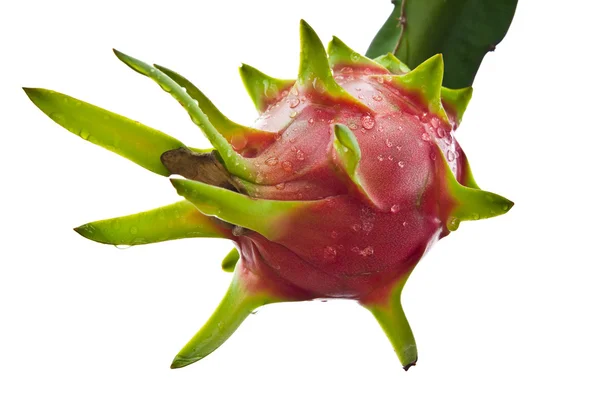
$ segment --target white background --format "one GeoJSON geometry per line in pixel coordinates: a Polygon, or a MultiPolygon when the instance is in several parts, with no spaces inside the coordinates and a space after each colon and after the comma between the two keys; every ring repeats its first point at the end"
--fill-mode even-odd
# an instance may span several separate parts
{"type": "Polygon", "coordinates": [[[343,0],[186,2],[173,0],[154,4],[148,1],[24,1],[7,3],[0,14],[0,132],[1,138],[0,307],[0,399],[221,399],[232,398],[263,399],[465,399],[600,398],[598,381],[600,280],[598,254],[598,113],[597,4],[589,1],[522,1],[506,39],[486,58],[476,80],[474,97],[458,135],[481,186],[510,198],[517,204],[505,217],[463,224],[458,231],[440,242],[420,264],[405,288],[404,305],[418,342],[419,365],[404,373],[382,331],[368,312],[351,302],[320,302],[272,305],[251,316],[225,345],[203,361],[181,370],[169,370],[171,359],[205,321],[223,295],[230,278],[218,265],[231,246],[218,240],[184,240],[121,250],[84,240],[70,229],[85,222],[141,211],[178,200],[167,180],[74,136],[51,121],[30,103],[20,86],[51,88],[112,110],[174,135],[192,147],[208,144],[177,103],[146,78],[133,72],[112,55],[112,46],[143,60],[172,67],[195,82],[234,120],[250,124],[256,116],[236,71],[242,61],[275,76],[294,77],[298,67],[298,19],[305,18],[326,42],[334,34],[362,53],[391,10],[388,0],[343,0]]]}

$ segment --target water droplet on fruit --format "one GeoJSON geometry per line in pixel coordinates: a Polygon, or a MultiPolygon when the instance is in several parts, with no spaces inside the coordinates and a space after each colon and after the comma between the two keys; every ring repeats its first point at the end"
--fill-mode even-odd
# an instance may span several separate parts
{"type": "Polygon", "coordinates": [[[371,98],[373,98],[373,100],[378,102],[382,101],[383,97],[380,95],[375,95],[371,98]]]}
{"type": "Polygon", "coordinates": [[[450,217],[447,222],[447,228],[451,231],[455,231],[458,229],[460,222],[460,221],[458,218],[454,217],[450,217]]]}
{"type": "Polygon", "coordinates": [[[304,160],[305,156],[304,152],[301,150],[297,150],[296,154],[296,158],[299,160],[304,160]]]}
{"type": "Polygon", "coordinates": [[[79,136],[85,140],[89,140],[88,139],[90,135],[89,131],[85,130],[86,129],[81,129],[79,133],[79,136]]]}
{"type": "Polygon", "coordinates": [[[401,161],[400,160],[397,164],[400,168],[404,168],[405,166],[405,162],[401,161]]]}
{"type": "Polygon", "coordinates": [[[353,122],[348,125],[350,129],[355,130],[359,127],[353,122]]]}
{"type": "Polygon", "coordinates": [[[325,93],[326,89],[326,88],[322,80],[317,78],[315,78],[312,83],[313,84],[313,88],[319,93],[321,94],[325,93]]]}
{"type": "Polygon", "coordinates": [[[290,118],[294,118],[299,114],[295,111],[293,111],[289,114],[290,118]]]}
{"type": "Polygon", "coordinates": [[[357,86],[355,90],[358,92],[362,91],[362,88],[358,87],[357,86]]]}
{"type": "Polygon", "coordinates": [[[359,232],[361,228],[360,224],[354,224],[353,223],[352,228],[355,232],[359,232]]]}
{"type": "Polygon", "coordinates": [[[397,214],[400,210],[400,206],[398,204],[394,204],[390,209],[391,212],[395,214],[396,212],[397,214]]]}
{"type": "Polygon", "coordinates": [[[360,255],[364,257],[370,256],[374,254],[374,250],[373,247],[369,246],[360,251],[360,255]]]}
{"type": "Polygon", "coordinates": [[[295,96],[298,96],[299,93],[297,87],[295,86],[294,85],[291,89],[291,94],[295,96]]]}
{"type": "Polygon", "coordinates": [[[308,121],[309,124],[313,124],[314,123],[314,119],[312,118],[311,117],[308,121]]]}
{"type": "Polygon", "coordinates": [[[379,83],[383,84],[384,82],[384,78],[381,76],[379,76],[376,78],[379,83]]]}
{"type": "Polygon", "coordinates": [[[282,182],[277,184],[276,183],[275,188],[278,190],[283,190],[285,187],[285,182],[282,182]]]}
{"type": "Polygon", "coordinates": [[[278,158],[276,157],[271,157],[265,160],[265,164],[270,166],[274,166],[278,164],[278,158]]]}
{"type": "Polygon", "coordinates": [[[239,134],[233,136],[231,140],[231,144],[234,149],[234,150],[239,151],[243,150],[246,146],[248,141],[247,140],[246,136],[239,134]]]}
{"type": "Polygon", "coordinates": [[[380,162],[384,160],[384,156],[380,154],[380,155],[377,156],[377,158],[380,162]]]}
{"type": "Polygon", "coordinates": [[[405,221],[402,223],[403,227],[406,227],[408,225],[407,221],[405,221]]]}
{"type": "Polygon", "coordinates": [[[120,250],[126,250],[132,247],[131,245],[122,245],[118,244],[120,245],[115,245],[114,247],[120,250]]]}
{"type": "Polygon", "coordinates": [[[294,108],[298,106],[300,102],[300,100],[296,97],[294,97],[289,99],[289,106],[290,108],[294,108]]]}
{"type": "Polygon", "coordinates": [[[331,261],[335,259],[337,255],[337,250],[334,248],[330,246],[326,246],[324,250],[324,258],[331,261]]]}
{"type": "Polygon", "coordinates": [[[452,150],[448,150],[447,154],[447,158],[449,162],[451,162],[455,160],[455,154],[452,150]]]}
{"type": "Polygon", "coordinates": [[[389,155],[388,158],[388,160],[393,161],[394,157],[393,159],[393,156],[389,155]]]}
{"type": "Polygon", "coordinates": [[[357,62],[360,58],[359,54],[355,52],[354,51],[351,55],[351,59],[353,62],[357,62]]]}
{"type": "Polygon", "coordinates": [[[291,172],[293,168],[292,163],[289,161],[285,161],[281,163],[283,169],[288,172],[291,172]]]}
{"type": "Polygon", "coordinates": [[[369,115],[365,115],[361,117],[361,123],[364,128],[368,130],[372,129],[374,127],[375,123],[374,119],[369,115]]]}
{"type": "Polygon", "coordinates": [[[381,133],[385,130],[384,129],[383,125],[379,125],[377,128],[377,130],[380,134],[381,133]]]}
{"type": "Polygon", "coordinates": [[[421,137],[423,141],[429,141],[430,139],[430,138],[429,134],[425,133],[423,133],[421,137]]]}
{"type": "Polygon", "coordinates": [[[435,118],[434,117],[431,121],[431,123],[434,128],[438,128],[439,126],[439,119],[435,118]]]}
{"type": "Polygon", "coordinates": [[[436,160],[437,156],[435,151],[432,151],[430,154],[431,161],[432,160],[436,160]]]}
{"type": "Polygon", "coordinates": [[[341,69],[340,72],[344,74],[349,74],[353,72],[353,71],[351,67],[345,67],[341,69]]]}
{"type": "Polygon", "coordinates": [[[332,231],[331,233],[331,237],[334,239],[338,237],[338,233],[336,231],[332,231]]]}
{"type": "Polygon", "coordinates": [[[394,145],[393,144],[390,139],[386,139],[385,142],[387,147],[390,148],[394,145]]]}
{"type": "Polygon", "coordinates": [[[130,228],[130,232],[133,236],[134,235],[138,233],[138,228],[134,226],[130,228]]]}
{"type": "Polygon", "coordinates": [[[442,128],[438,128],[436,131],[436,135],[440,138],[444,138],[446,135],[446,131],[442,128]]]}

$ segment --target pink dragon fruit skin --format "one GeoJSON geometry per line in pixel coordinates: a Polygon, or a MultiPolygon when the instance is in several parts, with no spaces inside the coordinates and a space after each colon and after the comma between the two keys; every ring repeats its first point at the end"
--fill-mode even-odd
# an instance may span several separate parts
{"type": "MultiPolygon", "coordinates": [[[[352,298],[371,311],[388,336],[406,370],[418,360],[415,341],[400,303],[400,293],[411,271],[433,243],[457,229],[460,222],[505,214],[513,203],[500,196],[480,190],[474,180],[465,155],[453,136],[471,96],[471,89],[450,90],[442,87],[443,56],[435,55],[412,71],[390,54],[372,61],[358,54],[334,37],[327,52],[311,27],[301,21],[301,66],[297,80],[276,80],[244,64],[240,74],[261,116],[251,129],[229,121],[194,85],[173,71],[159,66],[152,67],[116,51],[117,56],[134,70],[152,78],[183,105],[214,146],[214,164],[226,177],[227,184],[216,184],[198,171],[204,171],[195,164],[202,154],[161,133],[110,113],[120,125],[109,133],[101,117],[80,119],[63,104],[81,101],[40,89],[26,89],[31,99],[55,121],[88,140],[119,153],[150,170],[166,176],[175,173],[191,179],[171,179],[183,202],[139,214],[86,224],[75,230],[89,239],[112,244],[141,244],[188,237],[218,237],[232,240],[237,248],[224,261],[224,269],[234,271],[233,282],[214,315],[173,360],[172,368],[185,366],[203,358],[220,346],[255,308],[268,303],[326,298],[352,298]],[[158,153],[164,165],[156,164],[158,153]]],[[[85,104],[87,114],[108,115],[104,110],[85,104]]]]}

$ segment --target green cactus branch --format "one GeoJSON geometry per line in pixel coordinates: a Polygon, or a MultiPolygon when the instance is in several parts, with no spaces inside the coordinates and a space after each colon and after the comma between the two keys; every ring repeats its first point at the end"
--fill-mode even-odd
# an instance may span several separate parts
{"type": "Polygon", "coordinates": [[[373,40],[366,54],[370,59],[391,53],[407,64],[410,68],[414,68],[422,62],[437,53],[443,53],[445,64],[444,87],[459,88],[471,86],[482,60],[487,53],[494,50],[504,37],[510,25],[515,12],[518,0],[392,0],[394,9],[373,40]]]}

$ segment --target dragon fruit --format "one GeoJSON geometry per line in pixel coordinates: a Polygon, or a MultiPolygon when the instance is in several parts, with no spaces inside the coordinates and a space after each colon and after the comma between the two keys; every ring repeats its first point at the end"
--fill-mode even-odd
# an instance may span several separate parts
{"type": "Polygon", "coordinates": [[[296,80],[277,80],[245,64],[240,69],[241,77],[260,115],[253,127],[244,127],[226,118],[197,87],[175,72],[157,65],[151,66],[115,50],[117,57],[131,68],[155,81],[183,106],[215,148],[206,151],[190,148],[171,136],[60,93],[42,89],[25,89],[32,101],[53,120],[84,139],[115,152],[162,176],[179,175],[188,179],[170,179],[183,201],[142,213],[86,224],[74,229],[88,239],[112,245],[136,245],[190,237],[229,238],[236,246],[223,262],[223,270],[234,272],[231,285],[211,318],[174,359],[172,368],[183,367],[201,359],[222,345],[250,313],[264,304],[325,298],[354,299],[371,312],[387,334],[405,370],[417,362],[416,343],[400,302],[401,291],[413,268],[435,242],[458,228],[460,221],[488,218],[506,213],[514,203],[498,195],[478,189],[466,157],[453,135],[472,95],[472,88],[455,90],[442,87],[443,59],[439,53],[412,70],[391,54],[372,60],[356,53],[335,36],[326,51],[314,30],[303,20],[300,25],[301,46],[299,76],[296,80]]]}

